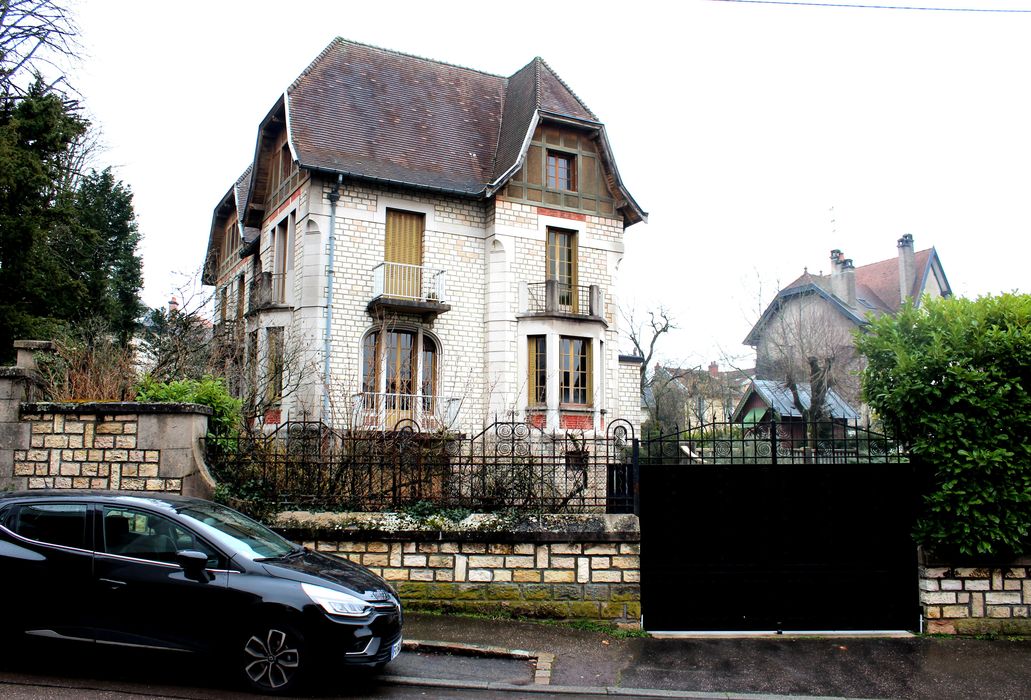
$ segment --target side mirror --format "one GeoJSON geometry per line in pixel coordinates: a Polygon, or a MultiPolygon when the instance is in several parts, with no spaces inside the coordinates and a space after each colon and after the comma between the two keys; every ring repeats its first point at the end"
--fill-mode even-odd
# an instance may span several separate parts
{"type": "Polygon", "coordinates": [[[208,557],[205,553],[194,550],[181,550],[176,553],[176,562],[182,567],[188,578],[203,581],[211,580],[206,571],[208,561],[208,557]]]}

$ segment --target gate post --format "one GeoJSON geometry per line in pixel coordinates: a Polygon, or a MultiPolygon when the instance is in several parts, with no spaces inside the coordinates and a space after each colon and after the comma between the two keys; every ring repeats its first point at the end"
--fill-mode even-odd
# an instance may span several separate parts
{"type": "Polygon", "coordinates": [[[632,440],[632,453],[631,476],[633,487],[633,513],[640,518],[640,479],[639,456],[639,450],[640,444],[639,439],[635,436],[632,440]]]}

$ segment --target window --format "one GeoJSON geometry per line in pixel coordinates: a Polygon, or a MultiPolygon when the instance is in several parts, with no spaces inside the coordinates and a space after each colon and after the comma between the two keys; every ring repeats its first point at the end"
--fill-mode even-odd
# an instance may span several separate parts
{"type": "Polygon", "coordinates": [[[576,157],[572,154],[548,150],[547,158],[546,186],[551,189],[570,191],[576,191],[576,157]]]}
{"type": "Polygon", "coordinates": [[[387,211],[384,257],[384,295],[397,297],[415,299],[422,299],[422,243],[425,219],[423,214],[389,209],[387,211]]]}
{"type": "Polygon", "coordinates": [[[85,504],[36,504],[20,506],[17,510],[11,529],[19,535],[25,538],[45,543],[82,549],[86,549],[86,533],[87,509],[85,504]]]}
{"type": "Polygon", "coordinates": [[[546,386],[547,380],[547,370],[546,335],[528,336],[528,405],[533,406],[546,404],[547,398],[546,386]]]}
{"type": "Polygon", "coordinates": [[[281,402],[283,391],[284,367],[284,336],[282,327],[269,327],[267,331],[268,352],[267,363],[268,364],[266,398],[268,403],[275,404],[281,402]]]}
{"type": "Polygon", "coordinates": [[[546,274],[546,279],[555,281],[559,284],[558,301],[560,309],[574,313],[578,313],[577,274],[577,235],[575,231],[559,229],[549,227],[547,231],[546,274]]]}
{"type": "Polygon", "coordinates": [[[592,356],[590,339],[569,337],[560,337],[560,400],[562,404],[590,406],[592,402],[592,356]]]}
{"type": "Polygon", "coordinates": [[[366,409],[382,406],[392,412],[402,412],[394,416],[398,420],[414,416],[406,415],[414,410],[418,404],[423,412],[432,412],[437,391],[437,378],[439,363],[438,345],[434,339],[418,330],[371,331],[363,340],[362,387],[366,409]]]}
{"type": "Polygon", "coordinates": [[[103,523],[104,549],[106,553],[166,563],[175,563],[177,551],[188,550],[199,551],[208,555],[208,567],[224,568],[221,555],[191,532],[168,518],[144,511],[125,508],[104,506],[103,511],[103,523]]]}
{"type": "Polygon", "coordinates": [[[219,307],[220,313],[220,320],[223,324],[227,320],[228,308],[228,284],[220,289],[219,307]]]}
{"type": "Polygon", "coordinates": [[[248,381],[247,401],[249,409],[253,409],[258,392],[258,364],[259,360],[258,355],[258,330],[253,330],[248,334],[247,351],[248,381]]]}
{"type": "Polygon", "coordinates": [[[245,278],[244,274],[240,274],[237,278],[237,296],[236,317],[238,321],[243,318],[245,310],[245,278]]]}

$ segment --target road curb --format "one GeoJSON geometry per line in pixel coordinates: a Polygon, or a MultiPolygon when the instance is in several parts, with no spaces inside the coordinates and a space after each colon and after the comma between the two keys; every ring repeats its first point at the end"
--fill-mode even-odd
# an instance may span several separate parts
{"type": "Polygon", "coordinates": [[[854,698],[848,699],[836,696],[803,696],[754,693],[683,691],[641,688],[627,688],[608,686],[593,686],[520,685],[482,681],[466,681],[397,676],[381,676],[379,680],[387,684],[402,686],[500,692],[566,695],[649,698],[686,698],[702,700],[794,700],[801,698],[808,700],[860,700],[854,698]]]}
{"type": "Polygon", "coordinates": [[[555,655],[551,653],[476,644],[438,641],[430,640],[405,640],[402,644],[402,648],[407,651],[416,651],[423,650],[460,655],[488,658],[503,658],[527,660],[534,664],[534,685],[550,686],[552,670],[554,663],[555,655]]]}

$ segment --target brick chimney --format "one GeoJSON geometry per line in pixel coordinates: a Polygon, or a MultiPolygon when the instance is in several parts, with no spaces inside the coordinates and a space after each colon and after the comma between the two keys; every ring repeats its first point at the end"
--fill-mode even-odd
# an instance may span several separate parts
{"type": "Polygon", "coordinates": [[[719,370],[718,365],[716,361],[712,361],[708,368],[709,375],[714,378],[718,378],[719,374],[719,370]]]}
{"type": "Polygon", "coordinates": [[[168,310],[170,314],[178,311],[179,307],[179,302],[174,294],[168,302],[168,310]]]}
{"type": "Polygon", "coordinates": [[[899,254],[899,271],[900,303],[911,297],[913,286],[915,282],[916,270],[914,244],[914,240],[912,235],[907,233],[900,238],[897,243],[899,254]]]}

